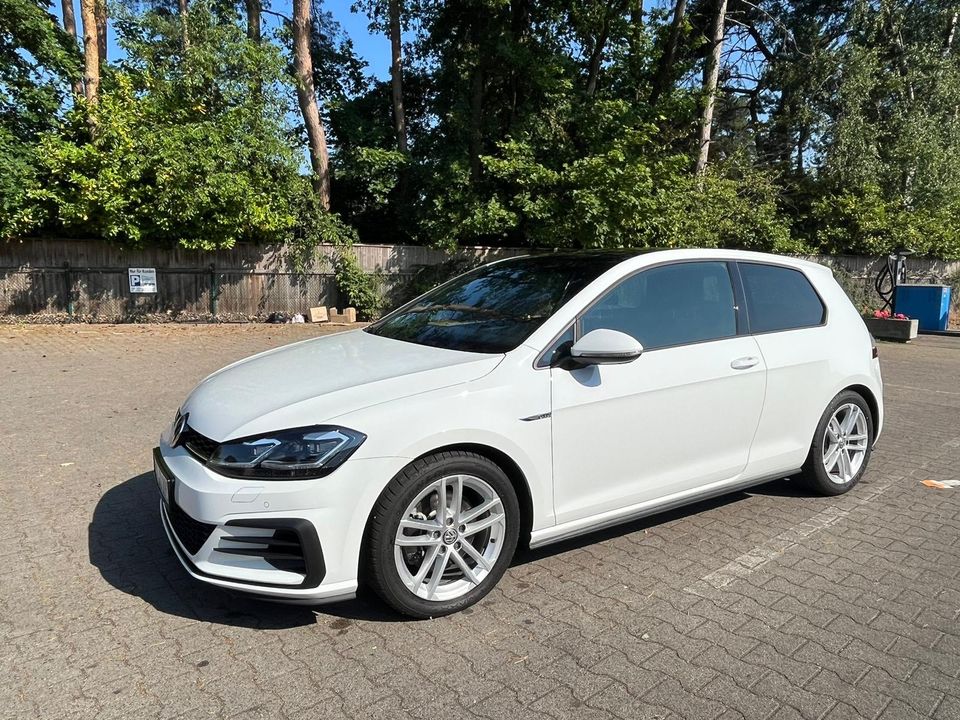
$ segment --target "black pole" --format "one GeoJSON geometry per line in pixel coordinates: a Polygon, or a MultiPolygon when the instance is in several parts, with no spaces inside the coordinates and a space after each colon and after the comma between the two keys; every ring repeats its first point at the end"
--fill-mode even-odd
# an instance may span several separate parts
{"type": "Polygon", "coordinates": [[[218,281],[215,265],[211,263],[210,268],[210,276],[211,280],[210,287],[210,300],[209,307],[211,315],[215,317],[218,311],[218,296],[219,292],[218,281]]]}
{"type": "Polygon", "coordinates": [[[72,275],[69,262],[64,262],[65,292],[66,292],[67,308],[68,315],[71,317],[75,314],[75,310],[72,286],[72,275]]]}

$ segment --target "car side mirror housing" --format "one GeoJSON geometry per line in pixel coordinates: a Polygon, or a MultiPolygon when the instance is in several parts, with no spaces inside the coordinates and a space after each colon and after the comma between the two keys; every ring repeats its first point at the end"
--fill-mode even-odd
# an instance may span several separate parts
{"type": "Polygon", "coordinates": [[[589,332],[582,337],[570,348],[569,355],[572,361],[578,365],[622,364],[631,362],[639,357],[643,351],[641,343],[631,336],[625,333],[611,329],[601,328],[589,332]]]}

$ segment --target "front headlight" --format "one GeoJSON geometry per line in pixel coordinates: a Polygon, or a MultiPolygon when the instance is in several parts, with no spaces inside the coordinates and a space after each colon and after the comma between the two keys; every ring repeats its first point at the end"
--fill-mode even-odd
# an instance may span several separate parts
{"type": "Polygon", "coordinates": [[[288,430],[224,442],[217,447],[206,464],[218,473],[232,477],[268,479],[304,479],[321,477],[330,473],[342,464],[366,440],[366,435],[349,429],[332,426],[314,426],[288,430]]]}

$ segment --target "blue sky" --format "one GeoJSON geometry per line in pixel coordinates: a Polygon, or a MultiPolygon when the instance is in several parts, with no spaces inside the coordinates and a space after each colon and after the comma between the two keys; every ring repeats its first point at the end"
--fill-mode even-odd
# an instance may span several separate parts
{"type": "MultiPolygon", "coordinates": [[[[369,20],[364,13],[352,13],[350,9],[351,2],[344,0],[325,0],[324,7],[333,14],[334,18],[338,21],[354,42],[355,48],[360,57],[366,60],[369,65],[369,72],[382,79],[389,77],[390,57],[390,46],[388,36],[381,34],[371,34],[368,29],[369,20]]],[[[290,0],[281,0],[277,7],[286,6],[289,12],[290,0]]]]}
{"type": "MultiPolygon", "coordinates": [[[[369,20],[364,13],[351,13],[351,0],[325,0],[323,7],[333,15],[353,41],[358,55],[369,63],[368,71],[382,80],[389,76],[390,56],[389,39],[384,35],[370,33],[368,29],[369,20]]],[[[292,0],[278,0],[270,4],[271,8],[287,16],[291,14],[292,0]]],[[[108,58],[116,59],[120,51],[111,27],[108,37],[108,58]]],[[[61,2],[53,2],[48,9],[58,18],[62,18],[61,2]]],[[[264,25],[274,26],[278,20],[275,16],[264,15],[264,25]]],[[[76,17],[79,26],[80,20],[79,0],[74,0],[76,17]]]]}

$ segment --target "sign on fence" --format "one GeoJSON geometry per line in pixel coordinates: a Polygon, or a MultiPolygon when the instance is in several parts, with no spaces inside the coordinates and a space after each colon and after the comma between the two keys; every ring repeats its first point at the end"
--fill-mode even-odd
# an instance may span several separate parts
{"type": "Polygon", "coordinates": [[[129,291],[132,293],[157,293],[157,277],[155,268],[128,268],[129,284],[129,291]]]}

